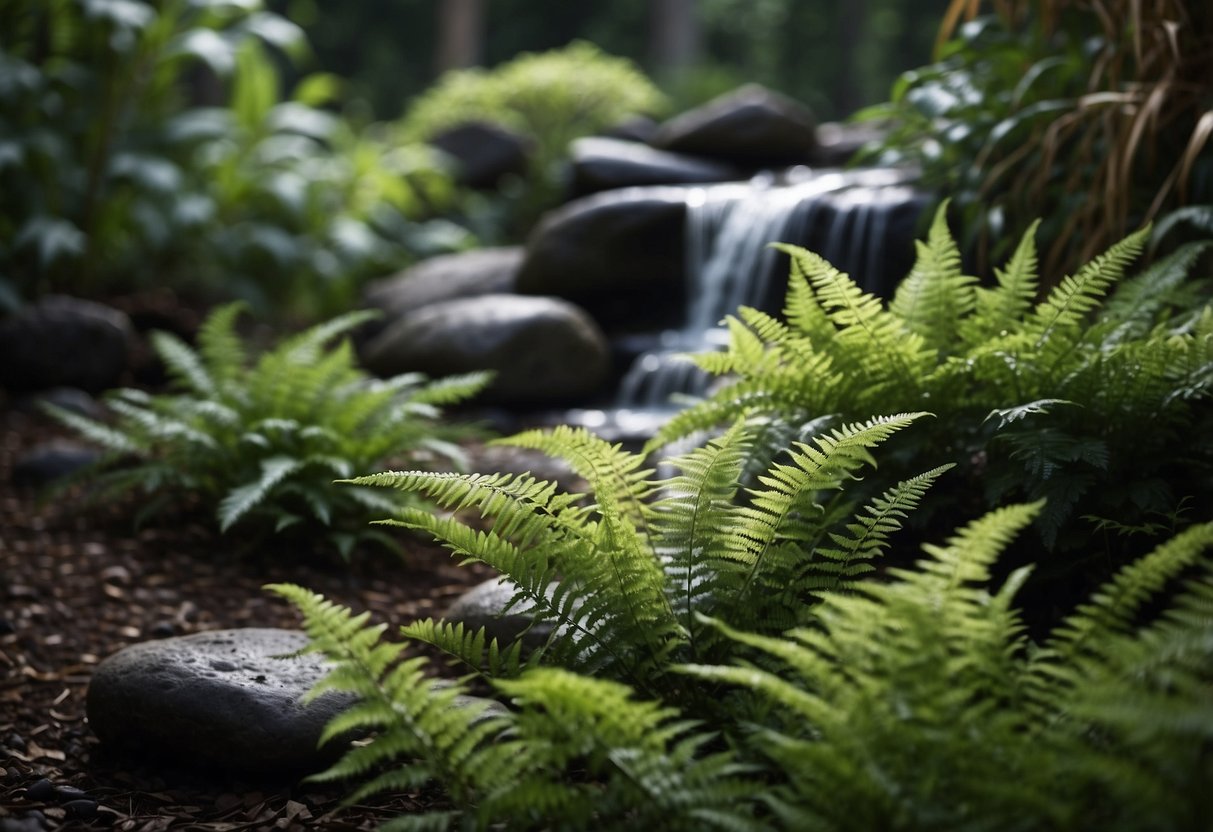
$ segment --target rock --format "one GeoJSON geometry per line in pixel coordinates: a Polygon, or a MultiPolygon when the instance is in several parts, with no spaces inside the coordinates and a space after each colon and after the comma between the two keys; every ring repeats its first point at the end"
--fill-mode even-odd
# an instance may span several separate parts
{"type": "Polygon", "coordinates": [[[502,577],[488,580],[469,589],[453,602],[441,618],[445,621],[455,623],[460,622],[473,631],[485,626],[488,641],[496,638],[501,646],[508,646],[522,636],[524,649],[532,650],[543,645],[551,634],[552,626],[546,623],[537,623],[528,613],[535,608],[531,601],[521,601],[506,612],[506,608],[516,589],[515,584],[502,577]]]}
{"type": "Polygon", "coordinates": [[[0,818],[0,832],[43,832],[48,829],[46,816],[42,812],[35,810],[26,813],[19,817],[6,817],[0,818]]]}
{"type": "Polygon", "coordinates": [[[688,186],[652,186],[617,189],[578,199],[546,215],[529,240],[517,284],[519,293],[558,296],[582,305],[605,329],[638,329],[675,326],[680,324],[685,295],[685,254],[683,242],[688,186]]]}
{"type": "Polygon", "coordinates": [[[275,658],[301,649],[309,641],[302,631],[252,628],[206,632],[132,645],[105,659],[95,670],[86,698],[89,724],[105,745],[166,759],[181,765],[242,771],[270,777],[318,770],[332,762],[344,748],[344,742],[331,742],[319,750],[316,744],[325,724],[354,701],[351,695],[328,692],[305,707],[298,700],[329,668],[324,659],[313,654],[289,658],[275,658]]]}
{"type": "Polygon", "coordinates": [[[626,119],[601,133],[605,137],[637,142],[649,142],[657,132],[658,126],[657,122],[649,116],[637,115],[626,119]]]}
{"type": "Polygon", "coordinates": [[[742,172],[731,165],[705,158],[656,149],[643,144],[611,138],[588,137],[576,140],[571,145],[571,190],[575,197],[611,189],[643,185],[700,183],[728,181],[744,178],[742,172]]]}
{"type": "Polygon", "coordinates": [[[517,274],[522,262],[524,251],[521,247],[500,247],[473,250],[434,257],[420,262],[393,276],[369,283],[364,293],[364,301],[367,306],[383,311],[389,320],[433,303],[487,294],[511,293],[515,287],[517,274]]]}
{"type": "Polygon", "coordinates": [[[808,107],[756,84],[748,84],[661,124],[651,142],[655,147],[687,154],[695,154],[753,167],[777,167],[811,162],[816,146],[816,120],[808,107]]]}
{"type": "Polygon", "coordinates": [[[55,786],[49,779],[43,778],[32,784],[26,789],[25,796],[27,800],[41,803],[51,801],[55,795],[55,786]]]}
{"type": "Polygon", "coordinates": [[[478,189],[492,189],[507,175],[524,175],[528,170],[532,143],[525,137],[497,124],[480,121],[470,121],[445,130],[431,138],[428,143],[454,159],[457,165],[456,178],[461,184],[478,189]]]}
{"type": "Polygon", "coordinates": [[[572,304],[554,298],[486,295],[431,304],[394,321],[364,347],[363,362],[371,371],[384,377],[413,370],[435,377],[484,369],[497,373],[491,387],[482,394],[485,400],[518,404],[548,404],[575,400],[598,393],[607,379],[609,358],[606,339],[588,315],[572,304]]]}
{"type": "Polygon", "coordinates": [[[134,334],[128,318],[121,312],[94,302],[63,296],[49,296],[0,322],[0,384],[11,391],[24,392],[61,387],[74,387],[92,393],[116,386],[127,366],[130,347],[134,334]]]}
{"type": "Polygon", "coordinates": [[[15,409],[24,412],[41,414],[43,404],[49,404],[85,416],[96,419],[103,417],[105,412],[101,404],[92,396],[80,389],[71,387],[54,387],[31,395],[23,396],[14,403],[15,409]]]}
{"type": "Polygon", "coordinates": [[[103,453],[96,449],[71,440],[55,439],[35,446],[24,452],[15,460],[11,474],[13,485],[22,488],[40,489],[58,480],[65,478],[100,459],[103,453]]]}

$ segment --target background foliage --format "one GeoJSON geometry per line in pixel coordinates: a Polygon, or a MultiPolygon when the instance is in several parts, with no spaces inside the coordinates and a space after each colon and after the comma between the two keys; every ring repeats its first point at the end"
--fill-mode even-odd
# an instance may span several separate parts
{"type": "Polygon", "coordinates": [[[871,157],[882,163],[913,163],[922,168],[925,184],[953,197],[962,215],[966,249],[980,272],[1009,255],[1009,248],[1036,217],[1046,217],[1040,228],[1046,274],[1075,269],[1140,225],[1182,205],[1213,203],[1213,81],[1213,7],[1175,0],[1077,2],[1073,0],[953,0],[943,20],[936,62],[902,75],[893,88],[891,102],[871,109],[866,116],[888,120],[894,129],[871,157]],[[994,13],[960,25],[961,20],[991,6],[994,13]]]}
{"type": "Polygon", "coordinates": [[[6,0],[0,6],[0,289],[9,304],[47,292],[110,293],[150,286],[190,286],[251,299],[260,308],[322,315],[344,307],[362,279],[402,265],[418,253],[467,243],[467,235],[446,225],[423,226],[417,222],[450,210],[457,195],[422,149],[396,147],[370,133],[360,133],[318,106],[332,100],[338,86],[330,75],[302,77],[287,98],[282,95],[281,66],[308,53],[301,28],[262,9],[259,0],[175,0],[154,5],[140,0],[6,0]]]}

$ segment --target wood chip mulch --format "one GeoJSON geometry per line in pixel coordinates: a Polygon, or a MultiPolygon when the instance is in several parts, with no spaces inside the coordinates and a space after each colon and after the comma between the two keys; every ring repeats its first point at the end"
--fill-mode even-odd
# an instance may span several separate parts
{"type": "Polygon", "coordinates": [[[88,729],[84,694],[96,663],[122,647],[145,640],[231,627],[299,627],[299,617],[290,606],[261,588],[271,582],[296,582],[357,610],[371,610],[375,620],[395,626],[437,613],[468,586],[486,578],[486,571],[457,567],[440,548],[405,539],[405,560],[385,555],[357,558],[350,566],[279,552],[260,558],[237,556],[232,542],[199,517],[169,517],[136,531],[127,513],[115,506],[84,509],[77,492],[40,502],[35,494],[13,487],[10,474],[15,457],[35,443],[67,434],[44,419],[0,400],[0,831],[72,828],[128,830],[370,829],[394,816],[433,806],[441,798],[427,793],[396,795],[337,811],[346,787],[296,783],[263,783],[221,774],[205,774],[110,756],[88,729]]]}

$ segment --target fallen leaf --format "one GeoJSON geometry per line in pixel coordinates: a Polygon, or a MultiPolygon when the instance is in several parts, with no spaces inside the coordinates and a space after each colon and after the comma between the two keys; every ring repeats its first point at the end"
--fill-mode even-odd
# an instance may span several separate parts
{"type": "Polygon", "coordinates": [[[66,761],[66,756],[64,752],[56,750],[43,748],[31,739],[27,743],[27,750],[31,759],[49,759],[61,762],[66,761]]]}

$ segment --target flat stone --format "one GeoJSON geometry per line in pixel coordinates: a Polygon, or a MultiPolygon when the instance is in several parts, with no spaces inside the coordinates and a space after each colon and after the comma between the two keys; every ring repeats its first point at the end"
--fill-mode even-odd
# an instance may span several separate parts
{"type": "Polygon", "coordinates": [[[601,191],[633,186],[722,182],[745,178],[740,170],[730,165],[706,158],[656,149],[636,142],[604,137],[586,137],[574,141],[570,148],[572,177],[571,188],[574,196],[580,196],[601,191]]]}
{"type": "Polygon", "coordinates": [[[587,314],[569,302],[553,298],[492,294],[431,304],[392,322],[362,349],[362,360],[371,371],[384,377],[414,371],[435,377],[487,369],[495,372],[491,386],[481,395],[480,400],[517,405],[548,404],[575,401],[601,392],[609,374],[609,357],[605,337],[587,314]]]}
{"type": "Polygon", "coordinates": [[[726,160],[736,164],[760,167],[777,167],[811,162],[817,145],[816,119],[807,107],[794,100],[756,84],[747,84],[663,123],[652,140],[653,145],[662,149],[726,160]]]}
{"type": "Polygon", "coordinates": [[[336,740],[318,749],[319,736],[327,722],[354,702],[353,695],[328,692],[305,707],[298,700],[330,669],[328,663],[315,653],[289,658],[276,658],[299,650],[309,642],[303,631],[250,628],[207,632],[132,645],[105,659],[96,669],[87,696],[87,714],[92,729],[105,745],[189,767],[195,766],[253,773],[264,776],[287,776],[323,769],[344,750],[345,744],[336,740]]]}
{"type": "Polygon", "coordinates": [[[70,440],[56,439],[35,446],[23,452],[15,461],[11,474],[12,483],[17,487],[38,489],[69,476],[100,459],[102,454],[99,450],[70,440]]]}
{"type": "Polygon", "coordinates": [[[488,294],[511,293],[515,287],[516,277],[523,258],[523,248],[518,247],[492,247],[436,256],[422,261],[394,275],[370,283],[364,292],[364,303],[370,307],[382,310],[389,319],[412,312],[422,307],[445,301],[488,294]]]}
{"type": "Polygon", "coordinates": [[[511,175],[523,176],[529,168],[533,143],[527,138],[498,124],[482,121],[469,121],[444,130],[430,139],[429,143],[456,161],[456,177],[460,183],[476,189],[491,189],[497,186],[500,180],[511,175]]]}
{"type": "Polygon", "coordinates": [[[128,317],[120,311],[95,302],[64,296],[47,296],[0,322],[0,386],[15,392],[27,392],[59,387],[74,387],[92,393],[116,386],[126,368],[134,332],[128,317]]]}

